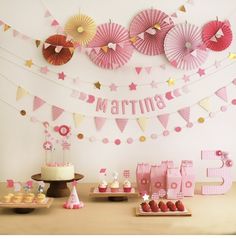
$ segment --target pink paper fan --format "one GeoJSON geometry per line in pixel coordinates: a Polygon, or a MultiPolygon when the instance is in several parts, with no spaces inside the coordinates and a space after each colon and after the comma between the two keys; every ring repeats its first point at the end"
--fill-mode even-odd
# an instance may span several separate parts
{"type": "Polygon", "coordinates": [[[133,44],[136,49],[143,54],[148,55],[158,55],[164,53],[164,49],[163,45],[164,43],[164,39],[167,33],[174,25],[173,21],[168,15],[161,11],[156,9],[148,9],[141,12],[135,16],[130,25],[130,37],[136,37],[136,41],[133,44]]]}
{"type": "Polygon", "coordinates": [[[233,36],[232,33],[230,26],[228,23],[229,22],[223,22],[216,20],[217,21],[212,21],[204,25],[202,33],[202,39],[206,46],[208,48],[214,51],[222,51],[229,47],[232,41],[233,36]]]}
{"type": "Polygon", "coordinates": [[[129,39],[129,35],[127,30],[122,26],[115,23],[106,23],[98,26],[96,34],[92,41],[89,43],[88,48],[87,55],[88,53],[90,59],[97,65],[103,68],[109,69],[113,69],[118,68],[124,65],[131,57],[133,52],[133,48],[131,43],[129,39]]]}
{"type": "Polygon", "coordinates": [[[164,43],[164,47],[166,56],[171,63],[174,67],[186,70],[190,70],[198,67],[205,62],[208,55],[207,49],[203,43],[201,37],[201,29],[194,25],[185,23],[183,24],[179,24],[172,28],[167,34],[164,43]]]}

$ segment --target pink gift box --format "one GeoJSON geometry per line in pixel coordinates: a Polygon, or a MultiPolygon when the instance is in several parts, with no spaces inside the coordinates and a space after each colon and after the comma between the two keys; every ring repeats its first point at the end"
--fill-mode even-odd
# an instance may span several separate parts
{"type": "Polygon", "coordinates": [[[182,180],[181,187],[181,191],[184,197],[185,196],[190,197],[194,195],[195,183],[195,177],[194,170],[192,166],[182,166],[181,169],[182,180]]]}
{"type": "Polygon", "coordinates": [[[157,166],[159,165],[152,165],[151,167],[150,180],[151,178],[150,189],[152,194],[155,193],[157,193],[162,189],[166,190],[166,170],[164,166],[163,165],[157,166]]]}
{"type": "Polygon", "coordinates": [[[150,170],[151,168],[149,164],[145,163],[140,163],[142,164],[138,164],[136,170],[136,174],[137,188],[140,194],[143,195],[146,193],[147,194],[149,194],[150,190],[150,170]]]}
{"type": "Polygon", "coordinates": [[[179,168],[168,168],[167,171],[167,198],[169,199],[176,199],[178,198],[173,198],[173,195],[177,195],[176,196],[180,193],[181,185],[181,176],[179,168]],[[168,190],[170,190],[172,196],[170,197],[172,198],[168,197],[168,190]]]}

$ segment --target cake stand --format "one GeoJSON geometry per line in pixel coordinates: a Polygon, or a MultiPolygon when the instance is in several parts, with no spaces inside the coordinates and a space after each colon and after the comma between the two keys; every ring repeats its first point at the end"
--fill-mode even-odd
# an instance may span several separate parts
{"type": "Polygon", "coordinates": [[[77,181],[83,178],[84,176],[80,174],[76,173],[74,174],[74,178],[70,180],[43,180],[45,179],[41,178],[41,174],[36,174],[31,176],[32,179],[36,181],[44,181],[45,183],[49,183],[49,187],[47,191],[46,196],[51,197],[56,197],[54,198],[62,197],[66,197],[70,195],[70,191],[67,185],[68,181],[69,182],[77,181]]]}

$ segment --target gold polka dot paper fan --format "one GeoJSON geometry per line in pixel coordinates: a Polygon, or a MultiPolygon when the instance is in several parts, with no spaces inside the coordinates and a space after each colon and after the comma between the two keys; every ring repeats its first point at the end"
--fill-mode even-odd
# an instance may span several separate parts
{"type": "Polygon", "coordinates": [[[93,19],[86,15],[81,14],[77,15],[70,17],[66,24],[64,29],[66,33],[72,37],[74,41],[80,44],[81,45],[87,45],[93,38],[96,32],[96,25],[93,19]]]}

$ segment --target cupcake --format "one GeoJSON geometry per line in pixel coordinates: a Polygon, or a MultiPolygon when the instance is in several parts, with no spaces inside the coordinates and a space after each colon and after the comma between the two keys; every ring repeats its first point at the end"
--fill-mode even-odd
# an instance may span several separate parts
{"type": "Polygon", "coordinates": [[[38,194],[37,195],[35,199],[37,204],[38,203],[43,203],[44,202],[46,197],[45,194],[40,193],[38,194]]]}
{"type": "Polygon", "coordinates": [[[11,201],[14,203],[21,203],[23,198],[24,197],[20,195],[17,195],[13,196],[11,201]]]}
{"type": "Polygon", "coordinates": [[[32,203],[34,198],[35,197],[29,196],[25,196],[23,200],[24,203],[32,203]]]}
{"type": "Polygon", "coordinates": [[[12,202],[11,201],[12,196],[8,195],[4,195],[6,196],[3,196],[3,202],[8,203],[12,202]]]}
{"type": "Polygon", "coordinates": [[[107,184],[108,185],[106,181],[104,180],[99,184],[98,188],[100,193],[101,192],[106,192],[107,188],[107,184]]]}
{"type": "Polygon", "coordinates": [[[130,181],[126,179],[123,183],[123,188],[124,192],[128,192],[126,193],[131,192],[131,187],[132,189],[131,184],[131,182],[130,181]]]}
{"type": "Polygon", "coordinates": [[[111,184],[110,186],[111,190],[111,192],[118,192],[119,190],[119,182],[116,180],[114,180],[111,184]]]}

